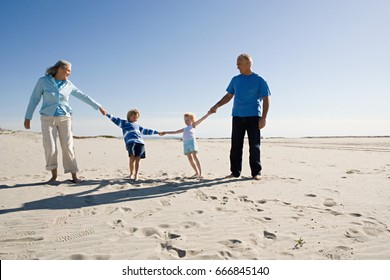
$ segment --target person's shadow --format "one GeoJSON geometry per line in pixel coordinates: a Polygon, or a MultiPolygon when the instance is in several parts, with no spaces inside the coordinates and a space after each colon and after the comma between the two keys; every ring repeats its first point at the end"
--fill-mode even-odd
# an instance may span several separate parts
{"type": "MultiPolygon", "coordinates": [[[[211,179],[185,181],[155,180],[142,180],[135,182],[135,187],[123,189],[129,184],[129,180],[86,180],[81,185],[96,186],[92,189],[72,194],[61,195],[29,202],[26,202],[22,207],[7,209],[0,209],[0,215],[9,213],[34,210],[53,209],[51,210],[68,209],[74,209],[99,205],[127,202],[138,200],[143,200],[167,196],[173,194],[180,194],[185,192],[190,189],[203,188],[240,181],[250,180],[250,178],[234,178],[230,179],[221,178],[211,179]],[[111,192],[101,193],[93,193],[99,189],[114,186],[119,189],[111,192]],[[155,186],[138,188],[136,186],[141,183],[144,184],[159,184],[155,186]]],[[[0,189],[18,187],[26,187],[44,185],[44,183],[33,183],[31,184],[24,184],[12,186],[0,186],[0,189]]]]}

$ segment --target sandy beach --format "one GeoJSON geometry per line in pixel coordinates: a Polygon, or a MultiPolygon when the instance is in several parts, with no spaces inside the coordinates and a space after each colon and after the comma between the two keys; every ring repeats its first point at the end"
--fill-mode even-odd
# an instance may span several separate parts
{"type": "Polygon", "coordinates": [[[122,139],[98,138],[75,139],[75,146],[82,184],[69,182],[70,174],[64,174],[60,163],[58,184],[50,185],[42,183],[50,177],[45,168],[42,140],[40,133],[4,131],[0,134],[1,157],[0,169],[0,259],[114,259],[188,259],[192,260],[223,259],[298,259],[302,260],[346,259],[390,259],[390,138],[327,138],[263,139],[262,144],[263,180],[255,181],[250,178],[247,142],[244,147],[243,176],[237,179],[223,179],[229,172],[229,157],[230,141],[226,139],[198,139],[199,153],[204,176],[202,180],[189,178],[193,173],[187,159],[182,153],[182,142],[178,139],[146,139],[147,158],[141,161],[140,180],[136,182],[128,180],[128,158],[122,139]]]}

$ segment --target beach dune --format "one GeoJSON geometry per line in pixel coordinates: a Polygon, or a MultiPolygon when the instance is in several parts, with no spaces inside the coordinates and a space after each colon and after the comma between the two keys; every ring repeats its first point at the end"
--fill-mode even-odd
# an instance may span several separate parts
{"type": "Polygon", "coordinates": [[[248,159],[248,144],[244,145],[243,177],[234,179],[224,179],[229,173],[229,139],[198,139],[199,154],[204,176],[202,180],[190,178],[193,172],[182,152],[182,142],[178,139],[155,138],[146,140],[146,159],[141,161],[140,180],[136,182],[128,180],[128,159],[123,139],[101,138],[75,139],[75,146],[82,184],[71,183],[69,174],[64,175],[60,163],[58,183],[53,185],[43,184],[50,176],[45,167],[41,135],[37,133],[1,130],[0,135],[1,154],[0,169],[0,259],[185,259],[197,260],[222,259],[390,259],[390,138],[329,138],[263,139],[262,144],[263,179],[259,181],[251,180],[248,159]]]}

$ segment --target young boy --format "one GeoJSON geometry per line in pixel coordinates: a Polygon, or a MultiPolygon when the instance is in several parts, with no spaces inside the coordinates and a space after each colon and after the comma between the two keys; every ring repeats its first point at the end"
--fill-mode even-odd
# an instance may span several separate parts
{"type": "Polygon", "coordinates": [[[123,133],[124,139],[129,156],[129,162],[130,174],[129,178],[132,179],[134,173],[134,181],[138,180],[139,165],[140,159],[146,157],[145,150],[144,141],[142,135],[148,135],[159,134],[159,132],[154,130],[145,128],[139,125],[137,122],[140,116],[140,112],[136,109],[131,109],[127,114],[127,121],[113,116],[107,113],[106,116],[114,123],[121,128],[123,133]]]}
{"type": "Polygon", "coordinates": [[[187,126],[185,128],[175,131],[171,131],[161,132],[160,135],[170,134],[174,134],[183,133],[183,137],[184,153],[187,157],[191,165],[195,172],[195,175],[192,177],[202,178],[202,174],[201,165],[199,160],[197,156],[198,149],[196,141],[195,132],[195,128],[211,114],[208,113],[200,119],[196,121],[194,114],[190,113],[184,113],[184,121],[187,126]]]}

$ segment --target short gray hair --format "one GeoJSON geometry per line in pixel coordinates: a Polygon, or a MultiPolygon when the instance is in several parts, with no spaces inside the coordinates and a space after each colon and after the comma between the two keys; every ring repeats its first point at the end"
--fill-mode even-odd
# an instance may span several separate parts
{"type": "Polygon", "coordinates": [[[55,65],[50,67],[46,69],[46,75],[50,75],[54,77],[57,74],[58,68],[64,68],[71,67],[71,63],[65,60],[59,60],[55,65]]]}
{"type": "Polygon", "coordinates": [[[253,60],[251,55],[246,53],[242,53],[244,54],[240,54],[237,59],[243,58],[250,62],[251,63],[253,63],[253,60]]]}

